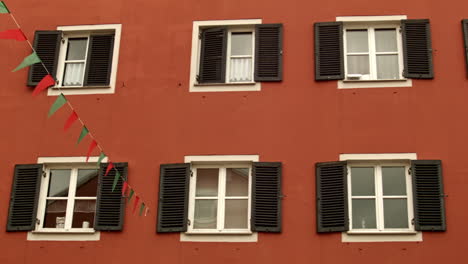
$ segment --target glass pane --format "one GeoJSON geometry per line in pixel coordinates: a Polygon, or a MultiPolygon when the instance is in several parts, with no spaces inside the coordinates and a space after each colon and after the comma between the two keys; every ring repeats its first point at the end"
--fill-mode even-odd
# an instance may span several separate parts
{"type": "Polygon", "coordinates": [[[376,29],[375,31],[376,47],[376,51],[379,52],[397,52],[397,50],[396,29],[376,29]]]}
{"type": "Polygon", "coordinates": [[[225,228],[238,229],[245,229],[249,226],[247,224],[248,218],[248,199],[240,199],[236,200],[225,200],[225,228]]]}
{"type": "Polygon", "coordinates": [[[377,78],[380,79],[399,79],[400,73],[399,75],[398,55],[377,55],[377,78]]]}
{"type": "Polygon", "coordinates": [[[368,196],[366,195],[373,196],[375,193],[375,186],[374,167],[351,167],[351,179],[352,195],[355,196],[368,196]]]}
{"type": "Polygon", "coordinates": [[[226,196],[248,196],[249,171],[249,169],[247,168],[227,168],[226,171],[226,196]]]}
{"type": "Polygon", "coordinates": [[[65,219],[67,204],[67,200],[47,200],[46,206],[46,210],[44,219],[44,223],[43,227],[46,228],[64,228],[65,226],[65,219]]]}
{"type": "Polygon", "coordinates": [[[347,30],[346,33],[347,51],[348,53],[353,52],[368,52],[369,48],[368,47],[368,34],[367,30],[363,29],[365,30],[347,30]]]}
{"type": "Polygon", "coordinates": [[[230,82],[252,82],[252,58],[231,58],[230,63],[230,76],[229,78],[230,82]]]}
{"type": "Polygon", "coordinates": [[[352,213],[353,229],[369,229],[376,228],[376,218],[375,199],[352,199],[352,213]]]}
{"type": "Polygon", "coordinates": [[[73,216],[72,223],[72,228],[93,228],[94,219],[96,204],[96,200],[75,200],[73,216]]]}
{"type": "Polygon", "coordinates": [[[217,200],[195,200],[195,206],[194,229],[217,229],[217,200]]]}
{"type": "Polygon", "coordinates": [[[74,39],[69,39],[68,44],[68,48],[66,58],[66,60],[84,60],[86,55],[87,42],[87,38],[78,38],[74,39]]]}
{"type": "Polygon", "coordinates": [[[70,180],[71,170],[67,169],[53,169],[51,170],[50,171],[50,177],[48,193],[47,197],[66,197],[68,196],[69,186],[70,180]]]}
{"type": "Polygon", "coordinates": [[[382,167],[382,173],[383,191],[383,195],[406,195],[406,182],[405,167],[401,166],[402,167],[382,167]]]}
{"type": "Polygon", "coordinates": [[[407,203],[407,199],[384,199],[384,224],[385,228],[408,228],[408,216],[407,203]]]}
{"type": "Polygon", "coordinates": [[[233,32],[231,36],[231,55],[252,55],[252,33],[250,32],[247,33],[243,32],[244,33],[238,32],[233,32]]]}
{"type": "Polygon", "coordinates": [[[349,55],[347,58],[347,74],[360,74],[364,75],[369,74],[369,56],[367,55],[349,55]]]}
{"type": "Polygon", "coordinates": [[[197,169],[196,192],[196,197],[217,196],[218,194],[218,179],[219,169],[215,168],[211,169],[197,169]]]}
{"type": "Polygon", "coordinates": [[[98,170],[96,169],[79,169],[78,172],[77,185],[76,192],[76,196],[96,197],[97,193],[98,174],[98,170]]]}
{"type": "Polygon", "coordinates": [[[64,78],[63,83],[64,86],[82,86],[83,84],[83,75],[85,63],[66,63],[65,66],[64,78]]]}

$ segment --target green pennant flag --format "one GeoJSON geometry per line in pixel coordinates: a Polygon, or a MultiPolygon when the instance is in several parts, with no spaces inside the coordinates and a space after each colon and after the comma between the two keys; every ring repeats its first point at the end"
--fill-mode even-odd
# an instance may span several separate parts
{"type": "Polygon", "coordinates": [[[10,13],[10,12],[6,5],[3,1],[0,1],[0,14],[6,14],[10,13]]]}
{"type": "Polygon", "coordinates": [[[145,205],[143,202],[140,207],[139,214],[139,216],[141,216],[145,207],[145,205]]]}
{"type": "Polygon", "coordinates": [[[89,132],[89,130],[85,127],[87,126],[83,126],[82,130],[81,131],[80,135],[78,139],[77,144],[79,144],[82,140],[89,132]]]}
{"type": "Polygon", "coordinates": [[[12,71],[15,72],[21,69],[34,64],[38,63],[42,62],[41,61],[36,52],[34,52],[27,57],[12,71]]]}
{"type": "Polygon", "coordinates": [[[114,191],[118,181],[121,176],[120,175],[119,171],[116,169],[115,168],[116,173],[114,177],[114,179],[112,188],[112,192],[114,191]]]}
{"type": "Polygon", "coordinates": [[[63,93],[61,93],[54,102],[49,110],[48,115],[49,118],[58,110],[64,105],[67,101],[63,93]]]}
{"type": "Polygon", "coordinates": [[[99,168],[102,161],[106,156],[103,151],[102,153],[101,151],[101,153],[98,159],[97,166],[99,168]]]}
{"type": "Polygon", "coordinates": [[[130,189],[130,193],[128,197],[128,202],[130,202],[134,194],[134,190],[132,189],[130,189]]]}

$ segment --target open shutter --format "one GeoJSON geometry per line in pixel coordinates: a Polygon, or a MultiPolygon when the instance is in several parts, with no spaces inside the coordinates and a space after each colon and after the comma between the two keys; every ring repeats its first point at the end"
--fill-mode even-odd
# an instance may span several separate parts
{"type": "Polygon", "coordinates": [[[316,188],[317,232],[336,232],[347,231],[349,227],[347,192],[347,162],[326,162],[324,163],[316,163],[316,188]]]}
{"type": "Polygon", "coordinates": [[[7,231],[30,231],[35,229],[39,193],[42,174],[42,164],[28,164],[26,165],[16,165],[14,171],[14,177],[12,185],[8,218],[7,225],[7,231]]]}
{"type": "Polygon", "coordinates": [[[282,81],[282,67],[283,39],[283,24],[259,24],[255,26],[255,81],[282,81]]]}
{"type": "Polygon", "coordinates": [[[343,41],[343,26],[342,22],[322,22],[314,24],[315,32],[315,80],[340,80],[344,79],[343,41]]]}
{"type": "Polygon", "coordinates": [[[461,21],[462,23],[462,29],[464,40],[465,55],[466,63],[467,75],[468,73],[468,19],[465,19],[461,21]]]}
{"type": "Polygon", "coordinates": [[[125,197],[122,196],[122,187],[123,183],[122,178],[127,180],[127,175],[128,163],[113,163],[115,169],[111,169],[108,174],[104,177],[105,172],[109,163],[101,163],[99,174],[97,199],[95,220],[94,227],[95,230],[108,231],[121,231],[123,228],[125,209],[125,197]],[[117,169],[121,176],[118,180],[115,190],[111,191],[116,173],[117,169]]]}
{"type": "MultiPolygon", "coordinates": [[[[35,37],[33,46],[37,53],[37,54],[53,77],[56,79],[57,66],[61,39],[62,31],[35,31],[35,37]]],[[[38,63],[31,66],[29,70],[27,85],[30,86],[35,86],[47,75],[47,71],[46,71],[41,63],[38,63]]]]}
{"type": "Polygon", "coordinates": [[[225,83],[226,67],[227,34],[227,27],[217,27],[203,30],[201,34],[201,46],[200,63],[199,74],[197,78],[198,83],[225,83]]]}
{"type": "Polygon", "coordinates": [[[180,163],[178,164],[162,164],[160,168],[159,195],[157,230],[158,233],[173,232],[183,232],[187,231],[188,213],[188,205],[189,185],[191,172],[190,169],[190,163],[180,163]]]}
{"type": "Polygon", "coordinates": [[[84,86],[108,86],[110,83],[110,79],[112,67],[113,52],[114,46],[114,34],[110,35],[91,35],[89,44],[86,69],[85,73],[84,86]]]}
{"type": "Polygon", "coordinates": [[[433,70],[432,49],[430,27],[429,19],[421,19],[419,20],[413,19],[411,20],[401,20],[402,30],[404,62],[404,69],[403,74],[405,78],[427,79],[431,79],[434,77],[433,70]]]}
{"type": "Polygon", "coordinates": [[[281,232],[282,222],[281,204],[282,194],[281,182],[282,172],[282,164],[279,162],[254,162],[252,170],[252,195],[251,218],[251,227],[252,231],[269,232],[281,232]]]}
{"type": "Polygon", "coordinates": [[[446,226],[444,197],[441,162],[440,160],[413,160],[411,166],[412,166],[413,192],[415,223],[415,229],[421,231],[446,231],[446,226]]]}

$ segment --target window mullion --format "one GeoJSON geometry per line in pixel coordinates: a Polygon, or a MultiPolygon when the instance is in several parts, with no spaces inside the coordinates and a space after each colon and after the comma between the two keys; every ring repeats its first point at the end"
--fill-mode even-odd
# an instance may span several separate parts
{"type": "Polygon", "coordinates": [[[369,58],[370,68],[370,78],[374,80],[375,79],[377,79],[377,73],[376,56],[375,37],[375,29],[370,27],[368,28],[369,40],[369,44],[368,42],[369,50],[369,58]]]}
{"type": "Polygon", "coordinates": [[[226,183],[226,167],[222,167],[219,169],[218,196],[218,204],[217,227],[218,231],[222,231],[224,229],[225,203],[226,183]]]}
{"type": "Polygon", "coordinates": [[[383,195],[382,174],[382,167],[379,165],[375,167],[376,174],[375,172],[376,195],[376,206],[377,224],[377,228],[380,232],[384,230],[384,220],[383,199],[383,195]]]}
{"type": "Polygon", "coordinates": [[[71,171],[69,187],[68,194],[67,206],[65,218],[65,229],[70,229],[72,226],[73,215],[74,205],[74,200],[76,192],[76,188],[77,180],[78,169],[74,167],[71,171]]]}

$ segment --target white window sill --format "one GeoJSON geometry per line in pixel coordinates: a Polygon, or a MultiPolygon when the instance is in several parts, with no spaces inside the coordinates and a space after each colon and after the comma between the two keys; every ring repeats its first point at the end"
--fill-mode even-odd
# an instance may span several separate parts
{"type": "Polygon", "coordinates": [[[198,84],[194,83],[194,84],[190,86],[190,92],[219,92],[252,91],[260,91],[261,89],[261,83],[259,82],[250,82],[246,83],[224,83],[202,84],[198,84]]]}
{"type": "Polygon", "coordinates": [[[410,231],[389,231],[383,232],[369,231],[365,232],[359,231],[350,231],[346,232],[342,232],[342,243],[353,242],[419,242],[423,241],[422,232],[410,231]]]}
{"type": "Polygon", "coordinates": [[[79,229],[71,230],[65,231],[67,230],[52,230],[45,229],[41,230],[33,231],[27,233],[27,240],[30,241],[100,241],[100,232],[93,229],[85,229],[81,230],[79,229]]]}
{"type": "Polygon", "coordinates": [[[247,231],[249,232],[242,233],[236,232],[238,233],[221,233],[223,234],[217,233],[193,233],[195,232],[187,233],[180,233],[180,241],[183,242],[258,242],[258,232],[253,232],[247,231]]]}
{"type": "Polygon", "coordinates": [[[101,94],[113,94],[115,91],[115,87],[109,86],[64,86],[60,87],[60,91],[57,87],[54,87],[50,89],[48,89],[48,96],[56,96],[62,93],[65,95],[80,95],[101,94]]]}
{"type": "Polygon", "coordinates": [[[366,88],[380,88],[403,87],[412,87],[412,80],[410,79],[400,79],[398,80],[339,80],[338,83],[338,89],[345,89],[366,88]]]}

